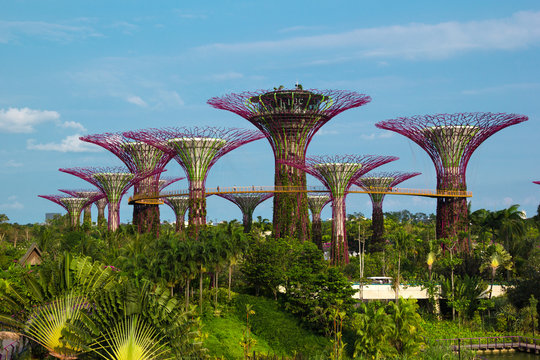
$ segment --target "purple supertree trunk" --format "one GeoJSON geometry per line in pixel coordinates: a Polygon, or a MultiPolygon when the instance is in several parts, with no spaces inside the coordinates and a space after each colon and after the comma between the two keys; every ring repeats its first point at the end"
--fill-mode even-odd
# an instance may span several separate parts
{"type": "Polygon", "coordinates": [[[273,91],[264,90],[253,92],[247,92],[211,98],[208,102],[213,107],[233,112],[243,117],[263,132],[271,145],[275,156],[275,187],[288,186],[302,189],[305,191],[276,193],[274,197],[273,220],[275,237],[290,237],[306,240],[310,238],[308,207],[306,191],[306,178],[305,174],[290,166],[289,162],[304,164],[307,148],[314,134],[327,122],[339,113],[348,109],[361,106],[372,100],[369,96],[352,92],[329,90],[305,90],[298,84],[294,90],[280,88],[273,91]]]}
{"type": "MultiPolygon", "coordinates": [[[[482,142],[495,133],[504,128],[528,120],[527,116],[514,114],[494,113],[458,113],[456,114],[442,114],[405,117],[383,121],[376,124],[377,128],[391,130],[406,136],[415,142],[426,151],[434,163],[437,174],[437,191],[463,191],[467,190],[466,181],[466,170],[468,162],[474,151],[482,142]]],[[[448,197],[437,199],[437,238],[459,238],[467,229],[467,203],[465,198],[452,197],[450,193],[448,197]]]]}
{"type": "Polygon", "coordinates": [[[329,191],[332,199],[332,213],[333,217],[332,226],[332,240],[331,257],[333,265],[343,265],[349,262],[348,246],[347,242],[345,225],[346,217],[346,195],[351,185],[361,176],[379,166],[398,159],[397,157],[387,156],[363,155],[344,155],[340,156],[326,156],[308,157],[304,163],[287,163],[290,165],[301,169],[320,180],[329,191]]]}
{"type": "Polygon", "coordinates": [[[268,199],[274,195],[273,193],[241,193],[239,194],[219,194],[217,195],[228,200],[232,202],[237,205],[240,209],[242,213],[243,217],[243,228],[244,233],[248,233],[251,231],[253,214],[256,207],[261,203],[268,199]]]}
{"type": "Polygon", "coordinates": [[[321,250],[323,250],[322,241],[322,228],[321,213],[323,208],[331,201],[331,196],[324,194],[308,194],[308,205],[310,210],[312,214],[312,240],[317,246],[321,250]]]}
{"type": "Polygon", "coordinates": [[[406,173],[394,171],[388,172],[379,172],[375,174],[368,174],[359,178],[356,183],[360,187],[367,191],[374,191],[369,193],[372,204],[372,234],[370,246],[370,251],[375,252],[382,251],[386,242],[384,238],[384,228],[383,201],[385,196],[384,192],[391,191],[393,187],[412,177],[420,175],[422,173],[406,173]]]}
{"type": "Polygon", "coordinates": [[[256,131],[207,127],[179,128],[151,129],[124,133],[127,137],[144,142],[158,148],[174,157],[185,171],[189,182],[189,231],[190,235],[197,237],[200,229],[206,225],[206,205],[205,182],[209,171],[216,161],[224,155],[242,145],[265,137],[262,133],[256,131]]]}
{"type": "Polygon", "coordinates": [[[150,171],[142,172],[135,174],[131,173],[126,169],[119,167],[102,167],[100,168],[79,168],[59,169],[59,170],[79,177],[89,182],[101,190],[107,199],[109,208],[108,213],[108,227],[111,232],[116,231],[120,225],[119,209],[121,199],[130,187],[147,177],[155,175],[163,171],[162,169],[150,171]]]}
{"type": "Polygon", "coordinates": [[[106,198],[102,198],[104,199],[97,200],[95,203],[98,211],[97,218],[97,225],[99,226],[103,226],[106,224],[105,215],[105,207],[106,207],[108,203],[106,198]]]}
{"type": "MultiPolygon", "coordinates": [[[[144,179],[134,185],[134,195],[143,194],[158,193],[158,183],[160,175],[166,165],[172,158],[172,156],[156,148],[144,143],[136,142],[120,133],[105,133],[103,134],[96,134],[80,137],[80,140],[92,143],[101,146],[110,151],[118,157],[124,163],[131,173],[136,174],[151,171],[159,171],[153,176],[144,179]]],[[[153,233],[159,235],[160,218],[159,205],[157,204],[139,203],[135,202],[133,212],[133,225],[137,227],[139,233],[153,233]]]]}
{"type": "Polygon", "coordinates": [[[183,232],[184,228],[184,224],[185,214],[188,208],[189,202],[189,197],[185,196],[173,196],[164,198],[164,202],[174,210],[176,221],[176,232],[179,233],[183,232]]]}

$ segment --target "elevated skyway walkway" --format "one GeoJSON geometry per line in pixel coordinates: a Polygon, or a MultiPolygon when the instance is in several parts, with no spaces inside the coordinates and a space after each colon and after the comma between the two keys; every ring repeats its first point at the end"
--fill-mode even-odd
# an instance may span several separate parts
{"type": "MultiPolygon", "coordinates": [[[[349,194],[356,193],[362,193],[367,194],[372,193],[377,194],[408,195],[437,198],[465,198],[472,197],[472,191],[443,190],[419,189],[377,187],[373,187],[368,190],[358,186],[352,186],[348,192],[349,194]]],[[[321,193],[329,193],[328,189],[323,186],[309,186],[305,187],[283,186],[237,186],[205,188],[205,195],[253,193],[293,193],[298,192],[321,193]]],[[[185,196],[189,195],[189,189],[182,189],[180,190],[173,190],[159,193],[143,194],[135,195],[129,198],[129,203],[162,203],[159,199],[178,196],[185,196]]]]}

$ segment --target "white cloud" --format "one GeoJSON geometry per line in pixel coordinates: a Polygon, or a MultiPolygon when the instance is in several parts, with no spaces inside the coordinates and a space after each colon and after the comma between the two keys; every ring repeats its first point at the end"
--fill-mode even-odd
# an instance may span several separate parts
{"type": "Polygon", "coordinates": [[[40,38],[46,40],[66,43],[74,40],[77,38],[81,38],[102,36],[92,28],[85,24],[79,24],[83,19],[79,19],[78,24],[73,25],[49,23],[41,21],[0,21],[0,43],[7,43],[16,40],[22,36],[30,36],[40,38]]]}
{"type": "Polygon", "coordinates": [[[370,135],[365,134],[361,134],[360,137],[363,140],[367,140],[384,139],[393,137],[394,134],[392,132],[388,131],[385,132],[375,133],[368,134],[370,135]]]}
{"type": "Polygon", "coordinates": [[[227,72],[225,73],[219,74],[215,74],[208,77],[208,79],[216,81],[225,81],[243,78],[244,76],[243,74],[236,72],[227,72]]]}
{"type": "Polygon", "coordinates": [[[341,61],[348,61],[339,57],[335,50],[343,49],[354,56],[349,59],[372,57],[399,57],[412,59],[439,58],[445,58],[464,52],[483,50],[514,50],[540,43],[540,12],[523,11],[506,18],[464,22],[447,22],[435,24],[413,23],[402,25],[356,29],[342,33],[288,38],[287,39],[240,43],[216,43],[196,48],[204,53],[210,52],[248,53],[259,52],[300,52],[325,50],[333,52],[333,58],[337,58],[341,61]]]}
{"type": "Polygon", "coordinates": [[[180,107],[185,105],[184,101],[177,92],[173,91],[163,90],[159,90],[157,93],[157,98],[155,99],[156,107],[160,108],[167,107],[180,107]]]}
{"type": "Polygon", "coordinates": [[[58,125],[61,127],[65,128],[69,128],[77,130],[81,132],[85,132],[86,130],[86,128],[81,124],[77,122],[73,121],[67,121],[60,124],[58,125]]]}
{"type": "Polygon", "coordinates": [[[513,199],[509,197],[507,197],[503,198],[503,201],[502,201],[505,206],[509,207],[514,204],[515,204],[514,200],[513,199]]]}
{"type": "Polygon", "coordinates": [[[23,164],[14,160],[9,160],[5,162],[4,166],[9,167],[22,167],[23,165],[23,164]]]}
{"type": "Polygon", "coordinates": [[[30,133],[34,131],[34,126],[38,124],[50,121],[56,121],[60,118],[60,114],[55,111],[39,110],[35,110],[27,108],[10,108],[6,110],[0,108],[0,132],[15,133],[30,133]]]}
{"type": "Polygon", "coordinates": [[[336,130],[330,130],[320,129],[314,134],[317,136],[332,135],[336,135],[340,133],[336,130]]]}
{"type": "Polygon", "coordinates": [[[34,139],[27,140],[27,149],[32,150],[48,151],[69,152],[97,152],[101,151],[101,147],[79,140],[80,134],[76,134],[68,136],[59,143],[53,143],[37,144],[34,139]]]}
{"type": "Polygon", "coordinates": [[[141,107],[147,107],[147,103],[141,98],[138,96],[130,96],[126,98],[126,102],[127,101],[130,103],[137,105],[141,107]]]}
{"type": "Polygon", "coordinates": [[[6,209],[15,210],[19,210],[24,208],[24,205],[18,201],[17,200],[17,196],[11,196],[6,200],[8,200],[6,203],[0,204],[0,209],[6,209]]]}
{"type": "Polygon", "coordinates": [[[185,19],[206,19],[207,17],[206,15],[202,14],[197,14],[185,12],[181,10],[175,10],[175,11],[180,18],[185,19]]]}

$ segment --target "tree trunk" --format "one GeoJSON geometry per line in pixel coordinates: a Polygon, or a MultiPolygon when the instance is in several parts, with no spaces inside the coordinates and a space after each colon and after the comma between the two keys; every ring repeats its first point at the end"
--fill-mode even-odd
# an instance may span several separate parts
{"type": "Polygon", "coordinates": [[[232,273],[232,264],[230,264],[229,267],[228,288],[228,299],[231,300],[231,291],[232,273]]]}

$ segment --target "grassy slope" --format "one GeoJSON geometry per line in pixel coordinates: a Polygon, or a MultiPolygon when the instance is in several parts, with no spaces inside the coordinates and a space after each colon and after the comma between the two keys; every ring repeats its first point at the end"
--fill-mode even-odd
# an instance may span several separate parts
{"type": "Polygon", "coordinates": [[[294,353],[302,353],[306,355],[314,355],[322,353],[329,345],[328,340],[322,336],[317,335],[301,327],[296,319],[289,314],[280,309],[277,303],[269,299],[245,295],[237,295],[232,303],[224,313],[222,317],[208,317],[203,321],[204,325],[203,331],[209,335],[204,344],[211,356],[222,356],[226,359],[235,359],[242,358],[243,354],[240,342],[245,330],[246,304],[251,304],[255,314],[250,316],[250,325],[253,336],[257,341],[252,351],[267,354],[290,355],[294,353]]]}

